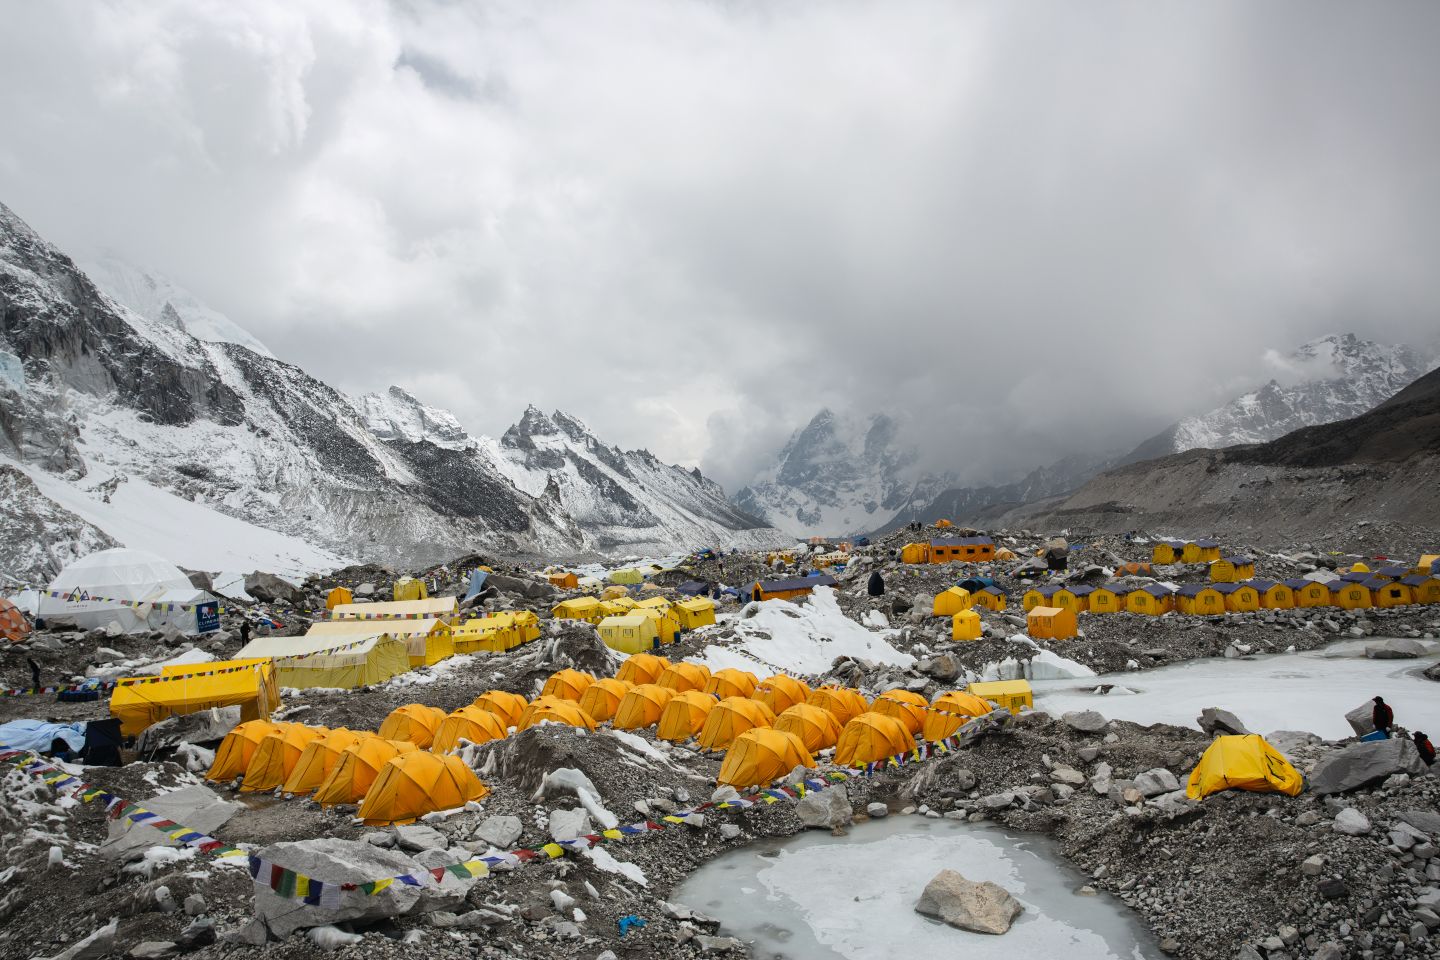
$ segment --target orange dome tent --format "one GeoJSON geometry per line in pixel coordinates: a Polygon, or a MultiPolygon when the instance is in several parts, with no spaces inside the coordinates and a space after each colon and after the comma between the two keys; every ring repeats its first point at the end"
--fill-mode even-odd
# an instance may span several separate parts
{"type": "Polygon", "coordinates": [[[684,741],[697,734],[703,727],[707,717],[718,703],[713,697],[698,690],[688,690],[676,694],[665,707],[659,718],[656,734],[657,738],[675,742],[684,741]]]}
{"type": "Polygon", "coordinates": [[[346,804],[360,802],[387,762],[400,755],[416,752],[418,748],[411,742],[389,740],[374,736],[360,739],[342,752],[330,773],[317,789],[311,799],[323,805],[346,804]]]}
{"type": "Polygon", "coordinates": [[[763,727],[746,731],[738,736],[725,754],[717,780],[719,784],[743,788],[768,784],[788,774],[797,766],[812,767],[814,762],[801,740],[793,734],[763,727]]]}
{"type": "Polygon", "coordinates": [[[216,757],[205,778],[213,782],[226,782],[244,774],[260,743],[264,738],[289,726],[285,723],[276,723],[260,720],[255,720],[239,724],[226,735],[216,752],[216,757]]]}
{"type": "Polygon", "coordinates": [[[497,715],[506,728],[516,726],[528,703],[524,696],[501,690],[490,690],[476,698],[473,705],[497,715]]]}
{"type": "Polygon", "coordinates": [[[507,737],[507,730],[503,720],[496,714],[471,704],[460,708],[445,717],[440,724],[430,747],[431,752],[443,754],[455,749],[462,738],[476,744],[507,737]]]}
{"type": "Polygon", "coordinates": [[[308,744],[329,733],[328,728],[310,726],[296,723],[268,735],[258,744],[246,769],[241,787],[241,792],[269,791],[284,785],[308,744]]]}
{"type": "Polygon", "coordinates": [[[542,696],[531,703],[522,716],[518,725],[519,729],[524,730],[546,721],[554,722],[593,731],[595,727],[594,721],[575,702],[553,696],[542,696]]]}
{"type": "Polygon", "coordinates": [[[905,726],[911,735],[919,734],[923,729],[929,710],[929,703],[923,695],[901,688],[894,688],[882,694],[874,700],[871,706],[871,711],[899,719],[905,726]]]}
{"type": "Polygon", "coordinates": [[[459,756],[414,752],[395,757],[386,763],[362,800],[357,816],[368,825],[409,824],[429,812],[454,809],[484,798],[490,792],[459,756]]]}
{"type": "Polygon", "coordinates": [[[811,705],[817,706],[830,710],[842,724],[867,711],[869,706],[864,697],[856,691],[846,687],[822,686],[812,690],[806,702],[811,705]]]}
{"type": "Polygon", "coordinates": [[[759,680],[753,673],[733,668],[725,668],[713,673],[703,689],[707,693],[722,699],[733,697],[752,698],[759,680]]]}
{"type": "Polygon", "coordinates": [[[911,751],[915,746],[913,736],[908,732],[904,723],[895,717],[873,712],[867,712],[859,715],[846,724],[837,743],[834,759],[837,764],[856,767],[911,751]]]}
{"type": "Polygon", "coordinates": [[[585,712],[597,723],[613,720],[623,699],[632,687],[632,683],[612,678],[603,678],[595,681],[584,693],[579,702],[580,709],[585,712]]]}
{"type": "Polygon", "coordinates": [[[754,699],[763,701],[777,716],[793,705],[805,703],[811,692],[809,686],[802,681],[785,674],[775,674],[759,683],[753,695],[754,699]]]}
{"type": "Polygon", "coordinates": [[[989,713],[994,708],[988,701],[964,691],[952,691],[940,695],[932,704],[933,709],[927,712],[922,732],[924,740],[931,741],[942,740],[952,735],[971,718],[989,713]]]}
{"type": "Polygon", "coordinates": [[[691,691],[702,692],[710,677],[710,671],[703,665],[685,662],[671,664],[656,681],[660,685],[680,692],[691,691]]]}
{"type": "Polygon", "coordinates": [[[546,681],[541,693],[541,697],[550,696],[577,703],[589,686],[595,682],[595,678],[590,674],[571,669],[563,669],[552,674],[546,681]]]}
{"type": "Polygon", "coordinates": [[[614,729],[629,730],[640,729],[656,725],[660,720],[664,710],[677,693],[672,689],[653,684],[638,684],[628,691],[618,706],[613,721],[614,729]]]}
{"type": "Polygon", "coordinates": [[[437,708],[417,703],[412,703],[395,709],[388,715],[379,728],[378,735],[381,739],[409,741],[422,750],[429,747],[440,724],[446,716],[445,712],[437,708]]]}
{"type": "Polygon", "coordinates": [[[282,787],[282,793],[298,795],[311,793],[321,785],[338,762],[343,751],[363,738],[374,737],[373,733],[352,731],[345,728],[337,728],[307,744],[282,787]]]}
{"type": "Polygon", "coordinates": [[[616,675],[616,679],[638,685],[655,683],[661,675],[671,664],[667,658],[650,654],[638,653],[627,658],[616,675]]]}
{"type": "Polygon", "coordinates": [[[0,636],[13,643],[20,643],[30,634],[31,630],[30,624],[22,612],[10,601],[0,596],[0,636]]]}
{"type": "Polygon", "coordinates": [[[708,750],[725,750],[739,734],[753,728],[774,726],[775,716],[766,705],[759,701],[745,697],[735,696],[720,701],[707,715],[698,737],[699,747],[708,750]]]}
{"type": "Polygon", "coordinates": [[[842,725],[832,712],[823,708],[799,702],[780,714],[773,726],[777,730],[794,734],[801,740],[807,750],[813,753],[836,745],[842,730],[842,725]]]}

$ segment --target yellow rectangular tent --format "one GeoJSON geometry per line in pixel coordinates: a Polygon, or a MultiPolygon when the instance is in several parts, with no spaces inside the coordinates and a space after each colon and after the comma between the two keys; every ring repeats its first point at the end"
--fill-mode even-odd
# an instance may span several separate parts
{"type": "Polygon", "coordinates": [[[715,623],[715,603],[713,599],[701,597],[695,597],[675,604],[671,611],[678,621],[682,630],[692,630],[715,623]]]}
{"type": "Polygon", "coordinates": [[[1022,706],[1033,707],[1033,692],[1028,681],[1022,680],[972,682],[966,689],[969,693],[1008,709],[1013,713],[1017,713],[1022,706]]]}
{"type": "Polygon", "coordinates": [[[656,621],[650,617],[638,612],[624,616],[614,616],[603,619],[598,626],[600,637],[607,646],[622,653],[633,654],[648,651],[659,647],[659,638],[656,628],[656,621]]]}
{"type": "MultiPolygon", "coordinates": [[[[412,667],[433,664],[453,655],[454,649],[451,637],[452,630],[448,623],[438,619],[378,621],[384,625],[383,632],[405,643],[412,667]]],[[[349,640],[376,635],[377,621],[347,619],[326,621],[313,624],[305,637],[321,637],[332,641],[331,647],[349,640]]]]}
{"type": "Polygon", "coordinates": [[[654,623],[656,631],[662,644],[671,644],[675,641],[680,631],[680,626],[678,620],[667,612],[655,608],[637,607],[630,614],[650,618],[654,623]]]}
{"type": "Polygon", "coordinates": [[[299,689],[322,688],[351,689],[381,683],[410,669],[410,661],[404,641],[383,633],[384,626],[371,626],[371,635],[356,634],[346,638],[328,638],[321,636],[255,638],[240,651],[247,656],[273,658],[279,686],[299,689]]]}
{"type": "Polygon", "coordinates": [[[154,677],[121,678],[112,692],[110,711],[121,723],[122,736],[135,736],[154,724],[171,716],[181,716],[216,707],[241,706],[242,721],[267,719],[279,703],[274,666],[262,659],[246,658],[239,660],[177,665],[168,676],[164,672],[154,677]]]}
{"type": "Polygon", "coordinates": [[[433,597],[424,599],[369,603],[345,603],[336,605],[331,612],[331,619],[337,620],[356,619],[383,620],[400,619],[429,619],[456,615],[458,611],[458,601],[456,597],[433,597]]]}
{"type": "Polygon", "coordinates": [[[555,606],[552,610],[552,616],[556,619],[566,619],[579,620],[592,623],[598,623],[603,617],[600,601],[593,597],[580,597],[563,601],[555,606]]]}
{"type": "Polygon", "coordinates": [[[668,612],[671,607],[670,601],[662,596],[654,596],[634,604],[638,608],[656,609],[662,612],[668,612]]]}

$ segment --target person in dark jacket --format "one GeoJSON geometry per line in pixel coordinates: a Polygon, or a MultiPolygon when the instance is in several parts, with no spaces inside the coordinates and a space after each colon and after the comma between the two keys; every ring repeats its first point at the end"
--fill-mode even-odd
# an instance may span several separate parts
{"type": "Polygon", "coordinates": [[[1382,697],[1377,696],[1373,698],[1374,706],[1372,710],[1372,723],[1376,730],[1384,734],[1386,738],[1390,737],[1390,728],[1393,724],[1394,718],[1393,711],[1390,706],[1385,703],[1382,697]]]}
{"type": "Polygon", "coordinates": [[[33,688],[40,689],[43,685],[41,682],[41,669],[37,662],[32,658],[27,658],[27,663],[31,672],[33,688]]]}
{"type": "Polygon", "coordinates": [[[1424,732],[1414,731],[1411,736],[1420,755],[1427,765],[1433,765],[1436,757],[1436,751],[1434,746],[1424,732]]]}
{"type": "Polygon", "coordinates": [[[251,629],[251,625],[248,618],[242,618],[241,624],[239,629],[241,642],[242,646],[247,645],[250,641],[251,629]]]}
{"type": "Polygon", "coordinates": [[[884,582],[879,570],[872,572],[868,580],[867,587],[867,594],[872,597],[884,596],[885,590],[884,582]]]}

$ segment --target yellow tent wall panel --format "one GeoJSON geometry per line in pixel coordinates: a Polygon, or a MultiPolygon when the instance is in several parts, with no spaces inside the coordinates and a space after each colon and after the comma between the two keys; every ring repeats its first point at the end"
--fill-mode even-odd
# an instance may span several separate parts
{"type": "Polygon", "coordinates": [[[982,627],[980,615],[973,610],[964,610],[952,615],[952,639],[959,641],[970,641],[979,640],[982,635],[982,627]]]}
{"type": "Polygon", "coordinates": [[[1262,607],[1268,609],[1292,609],[1296,604],[1293,590],[1284,584],[1275,584],[1260,592],[1259,600],[1262,607]]]}
{"type": "Polygon", "coordinates": [[[1414,575],[1428,575],[1435,571],[1433,568],[1437,562],[1440,562],[1440,554],[1425,554],[1420,557],[1418,562],[1411,572],[1414,575]]]}
{"type": "Polygon", "coordinates": [[[1370,608],[1373,604],[1371,592],[1367,587],[1357,583],[1346,583],[1339,586],[1333,591],[1332,596],[1334,605],[1343,609],[1363,609],[1370,608]]]}
{"type": "Polygon", "coordinates": [[[938,617],[951,616],[969,609],[972,605],[972,597],[969,591],[955,586],[936,594],[932,606],[932,615],[938,617]]]}
{"type": "Polygon", "coordinates": [[[662,596],[655,596],[636,603],[636,607],[660,610],[662,612],[667,612],[671,607],[671,602],[662,596]]]}
{"type": "Polygon", "coordinates": [[[1199,616],[1213,616],[1222,615],[1225,611],[1225,599],[1223,595],[1214,589],[1206,588],[1191,595],[1181,594],[1176,597],[1177,609],[1183,614],[1199,616]]]}
{"type": "Polygon", "coordinates": [[[1125,608],[1125,602],[1123,597],[1112,590],[1102,587],[1092,592],[1088,597],[1088,612],[1097,614],[1122,612],[1125,608]]]}
{"type": "Polygon", "coordinates": [[[1173,598],[1169,596],[1158,597],[1144,590],[1136,590],[1130,592],[1126,597],[1126,608],[1128,612],[1152,616],[1159,616],[1173,609],[1173,598]]]}
{"type": "Polygon", "coordinates": [[[353,602],[353,595],[351,591],[344,587],[336,587],[328,592],[326,600],[327,610],[333,611],[335,607],[344,604],[349,604],[353,602]]]}
{"type": "Polygon", "coordinates": [[[1413,594],[1410,587],[1402,583],[1394,582],[1374,589],[1372,593],[1374,605],[1379,608],[1385,608],[1410,604],[1414,602],[1413,594]]]}
{"type": "Polygon", "coordinates": [[[158,677],[124,678],[118,681],[110,701],[111,715],[121,720],[122,735],[135,736],[150,726],[170,716],[186,715],[214,707],[241,706],[242,721],[267,719],[278,704],[278,688],[273,665],[263,661],[242,661],[219,661],[185,666],[196,673],[205,672],[204,676],[181,673],[158,677]]]}
{"type": "Polygon", "coordinates": [[[600,602],[595,597],[582,597],[566,600],[556,605],[552,610],[552,616],[557,619],[569,619],[597,623],[602,619],[603,615],[600,602]]]}
{"type": "Polygon", "coordinates": [[[598,626],[598,630],[601,640],[609,647],[622,653],[633,654],[649,651],[659,646],[659,636],[654,619],[638,613],[620,617],[608,617],[602,620],[598,626]]]}
{"type": "Polygon", "coordinates": [[[351,649],[324,655],[296,658],[276,658],[275,663],[280,686],[298,689],[325,688],[353,689],[382,683],[409,670],[410,662],[404,642],[382,635],[351,649]]]}
{"type": "Polygon", "coordinates": [[[578,587],[579,579],[575,573],[571,572],[556,572],[547,575],[547,580],[552,585],[564,589],[574,589],[578,587]]]}
{"type": "Polygon", "coordinates": [[[909,564],[918,564],[927,563],[929,559],[928,545],[921,543],[911,543],[902,548],[900,556],[901,562],[909,564]]]}
{"type": "Polygon", "coordinates": [[[1073,638],[1078,630],[1075,611],[1059,607],[1037,606],[1030,610],[1027,617],[1027,632],[1032,639],[1046,639],[1057,640],[1073,638]]]}
{"type": "Polygon", "coordinates": [[[1306,608],[1327,606],[1331,605],[1331,591],[1327,585],[1316,582],[1309,582],[1306,586],[1294,588],[1292,592],[1296,607],[1306,608]]]}
{"type": "Polygon", "coordinates": [[[1068,589],[1062,589],[1056,591],[1049,599],[1049,606],[1065,609],[1077,614],[1085,611],[1087,605],[1085,596],[1076,594],[1068,589]]]}
{"type": "Polygon", "coordinates": [[[363,603],[346,602],[338,604],[331,610],[331,620],[360,619],[382,620],[397,619],[425,620],[456,615],[458,608],[458,602],[456,597],[437,597],[389,602],[363,603]]]}
{"type": "Polygon", "coordinates": [[[994,703],[998,706],[1008,709],[1013,713],[1018,712],[1021,707],[1033,707],[1033,692],[1028,682],[1024,680],[1011,680],[970,683],[966,689],[968,693],[994,703]]]}
{"type": "Polygon", "coordinates": [[[1239,589],[1231,591],[1225,597],[1226,609],[1230,612],[1252,612],[1260,609],[1260,600],[1258,592],[1253,587],[1243,586],[1239,589]]]}
{"type": "Polygon", "coordinates": [[[669,644],[674,643],[680,631],[679,622],[667,612],[653,607],[637,607],[632,611],[632,615],[649,618],[654,624],[657,636],[662,644],[669,644]]]}
{"type": "Polygon", "coordinates": [[[973,606],[988,609],[995,612],[1003,612],[1006,606],[1006,599],[1003,594],[990,592],[986,589],[973,594],[973,606]]]}
{"type": "Polygon", "coordinates": [[[1440,578],[1425,576],[1411,578],[1417,581],[1411,584],[1413,602],[1420,604],[1435,604],[1440,603],[1440,578]]]}
{"type": "Polygon", "coordinates": [[[698,597],[688,600],[682,601],[674,605],[672,611],[683,630],[691,630],[715,624],[715,604],[713,600],[708,598],[698,597]]]}
{"type": "Polygon", "coordinates": [[[1157,543],[1152,550],[1151,562],[1154,564],[1174,564],[1179,558],[1173,545],[1168,543],[1157,543]]]}
{"type": "Polygon", "coordinates": [[[428,597],[428,588],[424,581],[408,577],[404,577],[394,582],[393,589],[393,600],[398,601],[422,600],[428,597]]]}
{"type": "Polygon", "coordinates": [[[1047,598],[1037,589],[1032,589],[1025,592],[1022,598],[1022,608],[1027,613],[1035,607],[1047,604],[1047,598]]]}

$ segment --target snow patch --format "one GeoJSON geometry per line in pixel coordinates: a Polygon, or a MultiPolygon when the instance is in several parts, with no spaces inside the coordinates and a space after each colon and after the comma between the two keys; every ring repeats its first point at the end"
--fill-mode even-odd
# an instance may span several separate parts
{"type": "Polygon", "coordinates": [[[648,879],[643,871],[637,864],[619,861],[604,848],[604,847],[589,847],[584,853],[599,869],[621,875],[642,886],[648,886],[648,879]]]}

